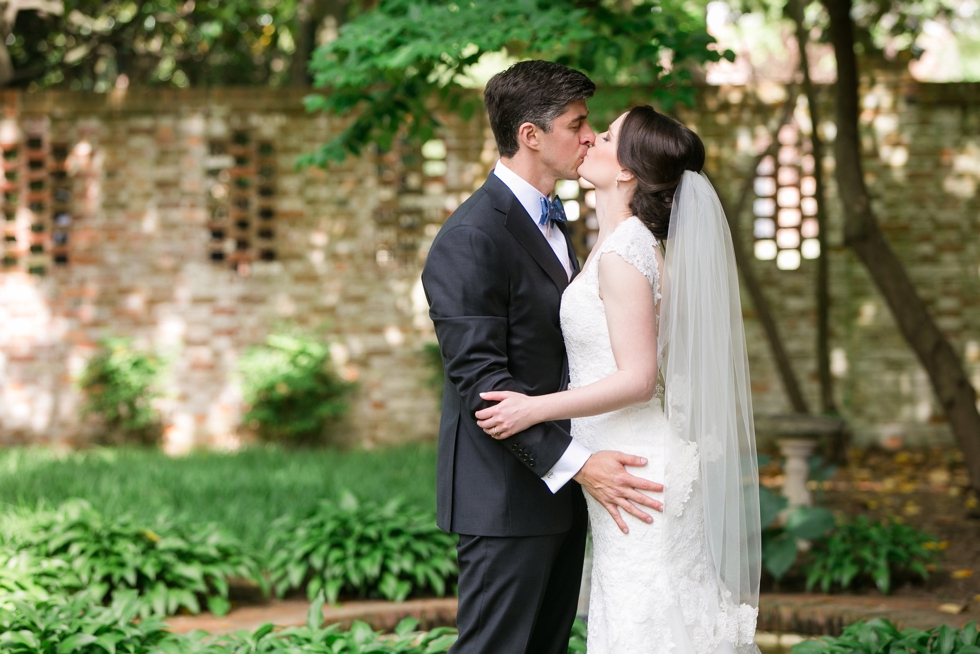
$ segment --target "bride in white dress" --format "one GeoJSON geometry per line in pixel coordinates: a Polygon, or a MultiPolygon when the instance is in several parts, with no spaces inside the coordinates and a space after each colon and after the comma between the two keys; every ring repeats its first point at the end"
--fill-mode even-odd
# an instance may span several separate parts
{"type": "Polygon", "coordinates": [[[591,451],[616,450],[645,457],[649,464],[633,473],[664,484],[664,514],[646,523],[629,515],[614,521],[613,512],[587,494],[594,552],[588,628],[588,654],[715,654],[758,652],[754,643],[760,564],[758,485],[749,383],[736,270],[729,229],[715,191],[700,171],[704,161],[704,146],[693,131],[644,105],[622,115],[599,137],[578,172],[595,187],[599,237],[583,268],[562,296],[561,321],[570,367],[569,391],[534,397],[508,392],[485,393],[484,399],[499,403],[476,414],[481,428],[503,439],[538,422],[572,417],[572,436],[591,451]]]}

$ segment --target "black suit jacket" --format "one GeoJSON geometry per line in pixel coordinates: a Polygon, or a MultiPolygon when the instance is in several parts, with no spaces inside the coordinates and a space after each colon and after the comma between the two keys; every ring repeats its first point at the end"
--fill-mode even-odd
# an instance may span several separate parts
{"type": "MultiPolygon", "coordinates": [[[[568,366],[559,320],[560,296],[568,284],[567,274],[542,234],[509,188],[492,173],[484,185],[451,215],[432,244],[421,278],[442,354],[446,375],[439,439],[437,484],[438,524],[444,530],[462,534],[484,536],[532,536],[559,533],[570,528],[574,506],[584,501],[579,485],[571,481],[553,495],[540,477],[553,467],[571,442],[568,420],[538,424],[501,442],[494,440],[476,425],[475,412],[489,405],[478,394],[490,390],[510,390],[538,396],[567,388],[568,366]]],[[[573,275],[578,272],[577,259],[566,235],[573,275]]]]}

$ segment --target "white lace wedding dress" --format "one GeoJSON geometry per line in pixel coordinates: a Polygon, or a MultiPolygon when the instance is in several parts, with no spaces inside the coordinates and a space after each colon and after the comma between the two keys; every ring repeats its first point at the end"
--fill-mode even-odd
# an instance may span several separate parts
{"type": "MultiPolygon", "coordinates": [[[[650,402],[603,415],[572,420],[572,436],[592,451],[616,450],[648,458],[648,466],[630,472],[665,484],[663,515],[654,513],[654,522],[648,525],[623,513],[631,532],[625,536],[598,502],[587,494],[594,552],[588,626],[588,654],[723,654],[753,643],[757,609],[747,604],[735,606],[727,592],[721,593],[707,549],[699,487],[700,467],[697,445],[674,438],[662,408],[662,389],[658,389],[657,396],[650,402]]],[[[599,294],[598,262],[603,253],[614,252],[646,276],[659,306],[663,258],[656,239],[637,217],[624,221],[602,242],[586,269],[568,286],[562,298],[561,321],[570,367],[571,388],[588,385],[617,371],[610,341],[603,304],[599,294]]]]}

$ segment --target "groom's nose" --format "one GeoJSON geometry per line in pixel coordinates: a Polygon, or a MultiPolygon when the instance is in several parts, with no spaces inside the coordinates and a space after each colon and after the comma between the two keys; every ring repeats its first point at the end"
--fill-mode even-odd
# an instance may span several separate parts
{"type": "Polygon", "coordinates": [[[582,136],[582,143],[591,147],[595,144],[596,135],[586,122],[583,128],[584,132],[582,136]]]}

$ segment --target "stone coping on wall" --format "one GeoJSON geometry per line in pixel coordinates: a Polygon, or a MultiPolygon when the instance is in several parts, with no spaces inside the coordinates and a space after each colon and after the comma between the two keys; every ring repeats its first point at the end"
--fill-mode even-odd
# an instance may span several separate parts
{"type": "Polygon", "coordinates": [[[0,106],[14,107],[24,114],[43,114],[61,118],[89,114],[107,115],[140,113],[159,114],[162,109],[184,108],[191,110],[216,106],[229,107],[237,111],[278,111],[306,114],[302,99],[315,91],[308,88],[271,89],[248,87],[210,87],[208,88],[174,89],[155,88],[117,89],[104,93],[50,89],[31,93],[15,90],[0,90],[0,106]]]}
{"type": "MultiPolygon", "coordinates": [[[[0,90],[0,106],[15,107],[22,112],[64,117],[70,114],[158,113],[161,107],[185,107],[189,109],[213,106],[231,106],[237,111],[266,111],[271,110],[306,114],[303,97],[321,91],[316,89],[291,87],[278,89],[250,87],[222,87],[182,89],[154,88],[115,89],[105,93],[51,89],[34,92],[18,90],[0,90]]],[[[923,83],[903,78],[900,82],[901,94],[905,101],[923,104],[974,104],[980,102],[980,82],[948,83],[923,83]]],[[[705,88],[751,91],[751,87],[709,87],[705,84],[705,88]]],[[[867,86],[869,79],[863,79],[862,84],[867,86]]],[[[832,90],[832,84],[824,87],[832,90]]]]}

